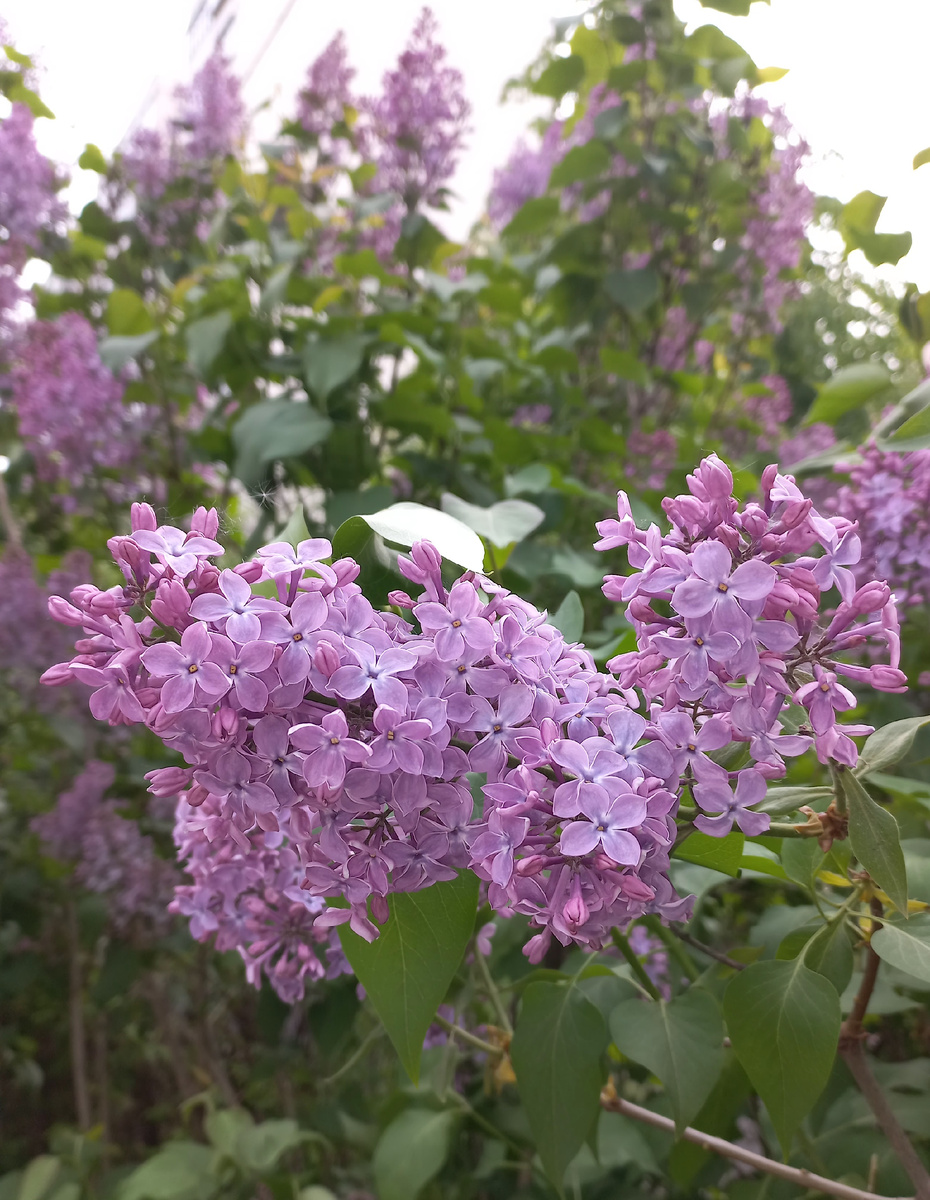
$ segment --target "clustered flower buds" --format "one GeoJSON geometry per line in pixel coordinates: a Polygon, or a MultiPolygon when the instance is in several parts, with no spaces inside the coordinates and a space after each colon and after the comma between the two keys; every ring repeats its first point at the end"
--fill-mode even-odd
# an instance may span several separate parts
{"type": "Polygon", "coordinates": [[[784,774],[784,755],[798,754],[813,742],[822,761],[855,762],[854,728],[835,721],[855,701],[837,674],[887,690],[901,690],[894,605],[884,583],[856,589],[848,565],[857,542],[854,527],[838,518],[821,519],[790,478],[766,471],[764,502],[738,509],[728,468],[712,455],[690,478],[691,494],[665,503],[672,531],[638,530],[621,493],[618,519],[602,523],[600,549],[626,546],[634,575],[606,579],[605,594],[628,604],[640,649],[615,661],[607,675],[529,604],[470,571],[446,587],[435,547],[418,542],[399,568],[420,593],[394,592],[389,599],[412,618],[374,610],[355,581],[360,568],[351,558],[334,561],[324,539],[267,545],[234,569],[218,569],[217,514],[198,509],[189,532],[159,524],[149,505],[134,505],[131,535],[109,542],[126,582],[105,592],[86,584],[49,603],[55,618],[85,631],[73,660],[46,672],[47,683],[89,683],[93,715],[115,725],[144,723],[186,762],[149,774],[155,795],[181,794],[175,838],[195,884],[178,889],[174,909],[190,917],[193,933],[241,949],[254,980],[263,968],[286,1000],[302,995],[304,979],[345,968],[333,931],[344,922],[367,940],[376,938],[391,892],[419,890],[469,867],[485,882],[491,907],[505,916],[523,914],[534,931],[524,951],[538,962],[553,939],[600,949],[613,929],[649,912],[671,920],[688,916],[691,898],[678,898],[668,878],[680,796],[690,790],[696,827],[722,837],[735,822],[749,835],[768,828],[768,816],[755,810],[769,779],[784,774]],[[891,666],[840,664],[837,654],[862,646],[870,635],[890,648],[891,666]],[[793,701],[810,725],[784,734],[784,707],[793,701]],[[733,743],[746,743],[755,765],[730,772],[733,743]],[[818,621],[822,597],[835,585],[842,600],[826,622],[818,621]]]}

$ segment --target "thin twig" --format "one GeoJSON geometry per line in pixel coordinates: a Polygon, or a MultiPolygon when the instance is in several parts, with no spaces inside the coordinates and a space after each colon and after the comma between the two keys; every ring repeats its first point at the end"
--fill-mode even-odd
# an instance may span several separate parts
{"type": "Polygon", "coordinates": [[[501,996],[491,975],[486,959],[475,943],[474,948],[474,958],[489,998],[497,1016],[501,1027],[507,1034],[513,1035],[513,1028],[509,1014],[501,996]]]}
{"type": "Polygon", "coordinates": [[[649,915],[642,920],[648,930],[663,943],[667,950],[677,962],[689,980],[694,983],[699,976],[699,972],[692,959],[687,954],[668,928],[662,924],[661,919],[654,915],[649,915]]]}
{"type": "Polygon", "coordinates": [[[653,1000],[661,1000],[661,995],[657,986],[649,976],[640,960],[630,946],[628,938],[615,928],[611,932],[612,940],[631,968],[638,981],[653,1000]]]}
{"type": "MultiPolygon", "coordinates": [[[[868,1065],[863,1046],[864,1032],[862,1026],[875,985],[881,960],[870,943],[864,972],[851,1012],[841,1026],[838,1050],[896,1156],[915,1186],[917,1200],[930,1200],[930,1175],[895,1115],[885,1094],[868,1065]]],[[[870,933],[874,934],[880,926],[883,910],[881,902],[873,897],[870,907],[873,918],[870,933]]]]}
{"type": "Polygon", "coordinates": [[[432,1020],[452,1036],[491,1056],[497,1058],[503,1055],[502,1048],[482,1039],[449,1021],[437,1013],[432,1020]]]}
{"type": "MultiPolygon", "coordinates": [[[[721,1138],[687,1127],[680,1136],[706,1150],[745,1164],[773,1176],[787,1180],[807,1190],[837,1197],[841,1200],[875,1200],[874,1194],[829,1179],[802,1168],[793,1167],[761,1155],[721,1138]]],[[[608,1111],[616,1112],[669,1133],[675,1134],[674,1120],[608,1093],[606,1088],[601,1098],[601,1106],[608,1111]]]]}
{"type": "Polygon", "coordinates": [[[704,955],[713,959],[734,970],[743,970],[747,964],[739,962],[722,952],[718,951],[679,929],[674,924],[670,926],[672,932],[678,939],[704,955]]]}
{"type": "Polygon", "coordinates": [[[320,1081],[320,1087],[326,1087],[331,1086],[352,1070],[364,1057],[375,1043],[385,1032],[384,1027],[380,1025],[372,1030],[363,1040],[359,1047],[339,1069],[329,1076],[320,1081]]]}

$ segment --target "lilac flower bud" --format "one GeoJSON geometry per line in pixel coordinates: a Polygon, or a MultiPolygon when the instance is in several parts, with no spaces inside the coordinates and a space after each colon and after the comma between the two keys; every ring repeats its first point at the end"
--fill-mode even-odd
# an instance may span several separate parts
{"type": "Polygon", "coordinates": [[[154,770],[146,774],[145,778],[150,781],[148,790],[153,796],[164,797],[177,795],[191,784],[192,776],[192,770],[173,766],[154,770]]]}
{"type": "Polygon", "coordinates": [[[336,577],[336,585],[340,587],[345,587],[353,582],[357,577],[360,572],[360,567],[352,558],[342,558],[332,563],[332,569],[336,577]]]}
{"type": "Polygon", "coordinates": [[[76,678],[71,669],[71,663],[59,663],[48,668],[40,677],[40,682],[44,685],[54,687],[58,687],[75,682],[76,678]]]}
{"type": "Polygon", "coordinates": [[[728,499],[731,495],[733,487],[733,477],[729,469],[715,453],[704,459],[694,474],[687,476],[688,482],[694,496],[701,500],[711,500],[728,499]]]}
{"type": "Polygon", "coordinates": [[[341,665],[341,660],[338,652],[334,646],[324,641],[317,646],[313,656],[313,666],[325,677],[329,679],[341,665]]]}
{"type": "Polygon", "coordinates": [[[388,603],[394,606],[412,610],[415,602],[406,592],[399,590],[394,590],[388,593],[388,603]]]}
{"type": "MultiPolygon", "coordinates": [[[[219,517],[216,508],[205,509],[202,505],[193,513],[190,524],[191,532],[212,540],[216,538],[219,528],[219,517]]],[[[148,526],[148,528],[155,528],[158,526],[148,526]]]]}
{"type": "Polygon", "coordinates": [[[390,911],[386,897],[379,895],[373,895],[371,902],[371,915],[376,924],[382,925],[389,919],[390,911]]]}
{"type": "Polygon", "coordinates": [[[257,582],[261,579],[263,572],[262,564],[253,560],[238,564],[232,568],[234,572],[251,585],[257,582]]]}
{"type": "Polygon", "coordinates": [[[131,504],[131,528],[133,532],[140,530],[155,531],[159,523],[154,509],[147,503],[140,503],[131,504]]]}
{"type": "Polygon", "coordinates": [[[48,611],[53,619],[63,624],[75,627],[82,627],[86,622],[86,615],[61,597],[52,595],[48,599],[48,611]]]}

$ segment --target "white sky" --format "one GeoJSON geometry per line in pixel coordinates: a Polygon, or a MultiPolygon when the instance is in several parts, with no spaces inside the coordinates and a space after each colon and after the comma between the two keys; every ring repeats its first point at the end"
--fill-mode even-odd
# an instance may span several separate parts
{"type": "MultiPolygon", "coordinates": [[[[913,154],[930,145],[930,108],[925,101],[930,0],[779,0],[754,4],[749,18],[731,18],[700,6],[699,0],[674,0],[680,16],[694,24],[713,22],[746,47],[760,66],[788,67],[788,77],[763,89],[772,100],[782,103],[814,149],[807,180],[814,189],[846,200],[865,188],[890,196],[878,230],[913,232],[915,249],[895,268],[883,268],[884,277],[930,288],[930,165],[913,172],[913,154]]],[[[194,0],[160,0],[155,7],[135,0],[0,0],[0,9],[20,50],[35,54],[43,68],[41,91],[58,120],[38,122],[42,150],[73,169],[72,203],[79,206],[95,194],[96,177],[73,166],[88,140],[110,153],[145,104],[155,80],[174,81],[188,75],[188,44],[185,35],[194,0]]],[[[576,12],[573,0],[432,0],[452,62],[463,71],[473,110],[471,143],[453,185],[460,198],[442,224],[453,237],[462,237],[481,210],[493,173],[530,119],[545,108],[542,102],[497,104],[503,83],[532,60],[556,17],[576,12]]],[[[275,40],[249,79],[245,97],[253,108],[271,98],[273,113],[285,112],[307,66],[340,27],[345,29],[360,92],[375,91],[382,72],[394,63],[423,3],[417,0],[240,0],[230,45],[242,70],[251,65],[278,16],[288,14],[275,40]]],[[[275,124],[267,110],[256,117],[259,130],[267,138],[275,124]]]]}

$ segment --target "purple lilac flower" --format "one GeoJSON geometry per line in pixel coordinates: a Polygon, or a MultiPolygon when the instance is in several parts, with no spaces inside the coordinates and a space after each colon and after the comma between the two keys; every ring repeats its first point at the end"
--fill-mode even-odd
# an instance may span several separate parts
{"type": "Polygon", "coordinates": [[[376,190],[397,193],[409,213],[422,204],[433,206],[441,204],[445,188],[453,174],[464,141],[470,106],[464,95],[462,73],[446,64],[446,50],[437,42],[438,25],[431,11],[424,7],[395,70],[384,74],[381,97],[364,102],[371,124],[371,152],[378,171],[376,190]]]}
{"type": "Polygon", "coordinates": [[[79,494],[100,471],[121,481],[104,488],[112,499],[126,497],[126,488],[122,480],[140,460],[147,419],[123,403],[123,386],[101,362],[93,329],[85,317],[69,311],[53,322],[34,321],[18,345],[18,355],[12,371],[12,400],[22,438],[35,459],[37,476],[45,481],[62,483],[66,488],[58,498],[66,510],[77,508],[79,494]]]}

